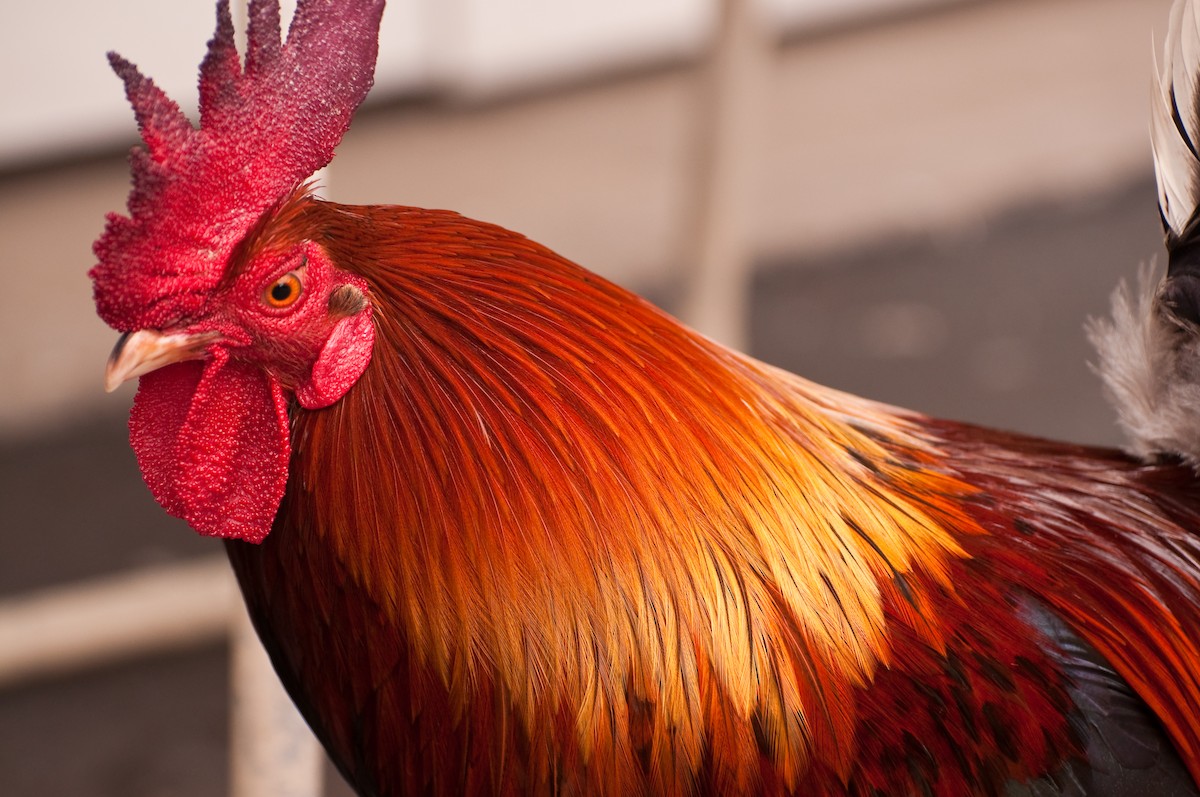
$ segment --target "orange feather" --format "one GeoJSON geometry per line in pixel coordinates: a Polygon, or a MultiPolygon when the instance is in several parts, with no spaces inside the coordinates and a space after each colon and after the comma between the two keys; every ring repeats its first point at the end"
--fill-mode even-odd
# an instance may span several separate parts
{"type": "Polygon", "coordinates": [[[342,768],[365,792],[665,794],[859,794],[906,777],[915,791],[930,778],[937,791],[1037,777],[1080,750],[1065,717],[1067,685],[1011,602],[1021,590],[1062,614],[1129,679],[1159,714],[1195,775],[1199,715],[1171,706],[1200,703],[1198,672],[1196,572],[1168,550],[1159,552],[1184,584],[1173,593],[1136,558],[1158,528],[1196,555],[1153,496],[1129,502],[1139,471],[1116,455],[1000,437],[993,449],[951,426],[816,386],[705,340],[643,301],[515,234],[448,213],[389,207],[350,208],[300,195],[277,218],[274,239],[307,237],[369,285],[378,332],[372,365],[341,402],[316,412],[294,409],[291,479],[274,531],[262,546],[229,545],[246,597],[283,677],[342,768]],[[945,746],[964,759],[960,779],[883,768],[893,747],[912,744],[892,705],[921,688],[989,727],[945,746]],[[1052,529],[1037,544],[1013,545],[1012,519],[1027,511],[1052,529]],[[953,749],[1004,749],[1010,733],[1022,739],[1024,753],[1013,760],[953,749]],[[1171,612],[1181,594],[1192,602],[1180,617],[1171,612]],[[1053,534],[1077,536],[1064,553],[1053,534]],[[1105,559],[1091,552],[1101,540],[1112,547],[1105,559]]]}

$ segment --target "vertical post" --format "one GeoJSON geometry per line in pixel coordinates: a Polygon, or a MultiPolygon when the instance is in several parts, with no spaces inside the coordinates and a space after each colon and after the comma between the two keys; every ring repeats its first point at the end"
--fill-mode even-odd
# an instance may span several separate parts
{"type": "Polygon", "coordinates": [[[696,132],[696,161],[685,247],[691,272],[684,299],[683,319],[696,329],[733,348],[744,348],[749,334],[746,322],[748,283],[754,253],[749,228],[750,199],[760,147],[760,126],[770,70],[771,42],[762,25],[758,4],[750,0],[720,0],[719,19],[714,41],[700,75],[696,132]]]}
{"type": "Polygon", "coordinates": [[[231,634],[232,666],[230,783],[232,797],[320,797],[323,789],[323,751],[281,685],[243,607],[239,606],[232,622],[231,634]]]}

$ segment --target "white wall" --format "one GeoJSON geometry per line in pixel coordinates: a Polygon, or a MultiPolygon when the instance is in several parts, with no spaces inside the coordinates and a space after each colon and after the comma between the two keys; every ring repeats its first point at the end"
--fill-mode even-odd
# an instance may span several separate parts
{"type": "MultiPolygon", "coordinates": [[[[106,64],[105,53],[113,49],[140,66],[191,114],[195,111],[197,68],[215,24],[215,3],[210,0],[120,0],[116,2],[72,0],[50,3],[29,1],[9,3],[0,14],[0,110],[0,167],[20,160],[110,144],[131,138],[131,112],[122,98],[121,84],[106,64]]],[[[433,0],[391,0],[381,35],[380,88],[393,92],[425,83],[429,78],[429,58],[423,50],[422,32],[428,27],[426,8],[433,0]]],[[[285,15],[295,5],[285,1],[285,15]]]]}
{"type": "MultiPolygon", "coordinates": [[[[465,98],[477,98],[634,65],[687,56],[701,48],[715,20],[715,0],[390,0],[384,17],[376,94],[393,94],[416,90],[441,90],[465,98]]],[[[214,25],[213,0],[146,0],[33,2],[6,2],[0,23],[0,168],[27,159],[114,144],[131,138],[130,112],[121,98],[120,85],[105,63],[104,52],[114,49],[140,66],[188,110],[194,108],[196,69],[214,25]]],[[[794,29],[855,15],[947,0],[759,0],[773,27],[794,29]]]]}

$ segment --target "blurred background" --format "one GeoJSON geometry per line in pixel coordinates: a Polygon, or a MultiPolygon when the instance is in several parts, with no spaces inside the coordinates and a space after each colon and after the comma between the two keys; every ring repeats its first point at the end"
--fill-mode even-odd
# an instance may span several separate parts
{"type": "MultiPolygon", "coordinates": [[[[339,150],[324,193],[340,201],[445,207],[516,229],[663,305],[704,331],[817,381],[929,413],[1087,443],[1120,443],[1089,361],[1083,321],[1106,311],[1110,289],[1158,254],[1161,242],[1147,132],[1153,49],[1166,29],[1167,0],[568,0],[391,0],[384,18],[378,82],[339,150]]],[[[105,212],[122,208],[129,187],[125,155],[136,139],[132,115],[102,54],[119,49],[187,108],[195,103],[195,70],[213,26],[210,0],[11,3],[0,14],[0,307],[4,375],[0,406],[0,794],[218,796],[229,789],[230,689],[227,616],[236,604],[217,545],[163,515],[142,485],[125,433],[130,386],[109,397],[101,389],[102,366],[116,335],[95,318],[86,273],[105,212]]],[[[347,793],[332,775],[327,794],[347,793]]]]}

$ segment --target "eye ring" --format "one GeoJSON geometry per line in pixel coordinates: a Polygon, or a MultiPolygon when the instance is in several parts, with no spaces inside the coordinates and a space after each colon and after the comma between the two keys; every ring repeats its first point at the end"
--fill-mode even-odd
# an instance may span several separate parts
{"type": "Polygon", "coordinates": [[[268,306],[275,309],[284,309],[294,304],[302,294],[302,284],[297,272],[293,271],[285,274],[273,282],[264,290],[263,299],[268,306]]]}

